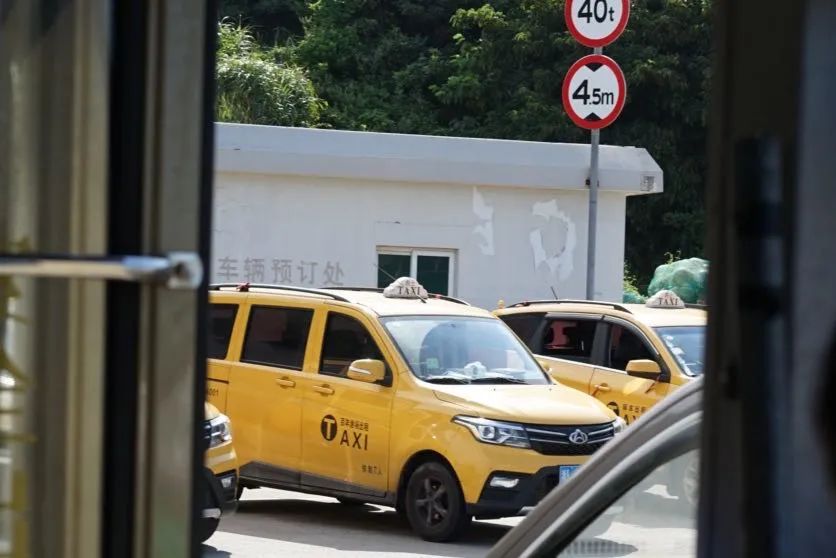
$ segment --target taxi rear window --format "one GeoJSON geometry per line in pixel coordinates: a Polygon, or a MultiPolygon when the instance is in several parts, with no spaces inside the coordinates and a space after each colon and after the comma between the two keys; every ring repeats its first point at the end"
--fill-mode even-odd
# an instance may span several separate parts
{"type": "Polygon", "coordinates": [[[222,359],[226,358],[235,319],[237,313],[238,305],[232,304],[211,304],[209,312],[208,358],[218,359],[222,359]]]}
{"type": "Polygon", "coordinates": [[[245,362],[298,370],[302,369],[307,341],[313,314],[312,310],[305,309],[255,306],[251,310],[241,361],[245,362]]]}

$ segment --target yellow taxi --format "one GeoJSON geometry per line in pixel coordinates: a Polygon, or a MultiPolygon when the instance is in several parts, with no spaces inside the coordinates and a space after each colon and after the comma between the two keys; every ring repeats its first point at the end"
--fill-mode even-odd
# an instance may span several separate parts
{"type": "Polygon", "coordinates": [[[660,291],[643,305],[589,301],[551,300],[522,302],[494,311],[537,356],[538,360],[555,380],[596,397],[629,423],[635,420],[654,404],[677,388],[702,375],[707,313],[704,307],[685,304],[673,291],[660,291]]]}
{"type": "Polygon", "coordinates": [[[207,540],[216,530],[222,515],[234,511],[236,506],[238,485],[238,462],[236,452],[232,443],[232,435],[229,418],[223,414],[213,405],[207,402],[205,406],[204,441],[206,448],[204,459],[204,484],[202,516],[199,526],[202,541],[207,540]]]}
{"type": "Polygon", "coordinates": [[[430,295],[413,279],[401,278],[385,289],[322,289],[261,285],[213,285],[210,295],[209,399],[234,421],[241,485],[247,488],[265,486],[332,496],[347,505],[371,503],[395,507],[421,538],[447,542],[462,533],[473,517],[492,518],[515,515],[569,477],[588,456],[622,429],[625,423],[594,398],[552,381],[517,337],[491,313],[451,298],[430,295]]]}

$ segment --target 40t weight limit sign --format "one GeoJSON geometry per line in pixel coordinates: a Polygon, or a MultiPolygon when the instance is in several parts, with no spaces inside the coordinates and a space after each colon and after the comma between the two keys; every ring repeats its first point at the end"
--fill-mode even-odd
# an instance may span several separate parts
{"type": "Polygon", "coordinates": [[[564,107],[572,121],[580,127],[591,130],[604,128],[616,120],[624,106],[626,95],[626,85],[623,73],[615,61],[605,55],[589,55],[580,59],[572,65],[564,79],[562,93],[564,107]]]}
{"type": "Polygon", "coordinates": [[[575,39],[583,45],[594,48],[603,47],[615,41],[624,30],[629,19],[630,5],[629,0],[567,0],[565,7],[565,18],[568,29],[575,39]]]}

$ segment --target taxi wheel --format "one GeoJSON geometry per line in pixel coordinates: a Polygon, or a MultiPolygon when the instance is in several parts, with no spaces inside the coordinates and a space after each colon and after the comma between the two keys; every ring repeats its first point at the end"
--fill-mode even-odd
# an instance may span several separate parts
{"type": "Polygon", "coordinates": [[[217,528],[219,524],[220,519],[210,518],[203,518],[200,523],[200,528],[201,542],[205,542],[207,540],[213,535],[217,528]]]}
{"type": "Polygon", "coordinates": [[[407,518],[413,530],[425,540],[436,542],[444,542],[453,540],[460,536],[470,523],[473,518],[467,514],[463,495],[456,478],[447,467],[437,462],[429,462],[418,467],[408,481],[404,502],[407,518]]]}
{"type": "Polygon", "coordinates": [[[671,495],[677,497],[686,506],[690,508],[697,508],[699,497],[699,461],[695,458],[691,458],[685,465],[674,470],[674,475],[668,490],[671,495]]]}
{"type": "Polygon", "coordinates": [[[699,500],[699,463],[696,459],[692,459],[684,471],[682,481],[682,494],[689,507],[696,508],[699,500]]]}

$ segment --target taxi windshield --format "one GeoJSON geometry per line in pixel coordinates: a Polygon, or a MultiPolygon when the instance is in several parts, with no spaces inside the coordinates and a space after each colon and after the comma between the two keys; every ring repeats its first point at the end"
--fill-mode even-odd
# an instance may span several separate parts
{"type": "Polygon", "coordinates": [[[433,383],[451,384],[549,384],[549,380],[522,344],[500,320],[487,318],[439,316],[398,316],[382,319],[383,324],[392,337],[413,373],[422,380],[433,383]]]}
{"type": "Polygon", "coordinates": [[[702,375],[705,345],[705,326],[673,326],[656,328],[657,332],[680,366],[685,373],[692,376],[702,375]]]}

